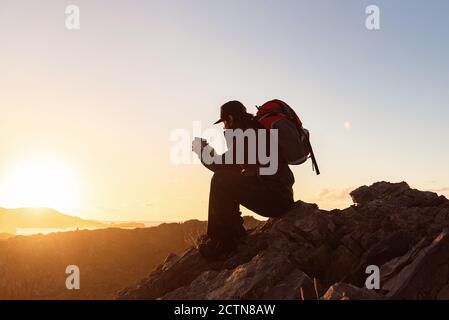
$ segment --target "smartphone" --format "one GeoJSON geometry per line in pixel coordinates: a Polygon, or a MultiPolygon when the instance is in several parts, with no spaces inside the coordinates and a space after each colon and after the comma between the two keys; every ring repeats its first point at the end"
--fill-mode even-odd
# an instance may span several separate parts
{"type": "Polygon", "coordinates": [[[207,144],[207,140],[199,137],[195,137],[195,139],[194,137],[195,143],[199,143],[200,145],[207,144]]]}

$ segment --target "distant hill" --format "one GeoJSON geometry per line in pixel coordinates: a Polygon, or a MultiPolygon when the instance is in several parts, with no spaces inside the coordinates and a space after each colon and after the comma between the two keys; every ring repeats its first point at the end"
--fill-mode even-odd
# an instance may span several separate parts
{"type": "Polygon", "coordinates": [[[10,209],[0,208],[0,232],[15,233],[16,229],[23,228],[58,228],[62,229],[67,228],[95,228],[118,227],[144,227],[144,223],[105,223],[98,221],[90,220],[86,220],[76,217],[64,214],[52,209],[40,208],[30,208],[10,209]]]}
{"type": "Polygon", "coordinates": [[[16,235],[4,232],[0,232],[0,240],[5,240],[15,236],[16,235]]]}
{"type": "MultiPolygon", "coordinates": [[[[197,237],[206,231],[206,221],[191,220],[183,223],[164,223],[155,227],[135,229],[131,230],[114,228],[53,233],[46,235],[16,236],[7,240],[0,241],[0,299],[112,299],[121,289],[133,285],[158,265],[171,253],[179,254],[192,245],[197,237]],[[65,281],[68,276],[65,272],[67,265],[76,265],[80,267],[81,290],[66,290],[65,281]]],[[[245,224],[248,228],[252,228],[260,222],[251,217],[245,217],[245,224]]]]}

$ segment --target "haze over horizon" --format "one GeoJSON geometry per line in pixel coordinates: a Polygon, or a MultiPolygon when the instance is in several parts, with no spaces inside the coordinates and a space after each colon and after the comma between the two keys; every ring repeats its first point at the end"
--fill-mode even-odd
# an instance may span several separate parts
{"type": "Polygon", "coordinates": [[[449,117],[449,43],[447,39],[449,2],[442,0],[433,1],[431,5],[421,1],[375,1],[381,11],[381,30],[370,31],[365,28],[365,8],[373,2],[354,0],[337,3],[329,1],[228,1],[224,2],[144,1],[120,1],[78,0],[69,2],[79,6],[81,13],[81,30],[69,31],[65,27],[67,1],[46,0],[37,2],[2,0],[0,4],[0,187],[0,207],[47,207],[85,219],[124,221],[181,221],[191,219],[206,220],[210,172],[199,165],[176,165],[170,162],[171,134],[176,128],[191,131],[194,121],[201,121],[203,132],[218,118],[220,104],[232,99],[242,100],[250,112],[255,112],[255,106],[273,98],[283,99],[295,108],[309,130],[322,174],[316,177],[309,164],[291,167],[296,177],[295,199],[318,203],[323,208],[341,208],[350,204],[349,192],[356,187],[382,180],[407,182],[413,187],[449,196],[449,157],[447,124],[449,117]]]}

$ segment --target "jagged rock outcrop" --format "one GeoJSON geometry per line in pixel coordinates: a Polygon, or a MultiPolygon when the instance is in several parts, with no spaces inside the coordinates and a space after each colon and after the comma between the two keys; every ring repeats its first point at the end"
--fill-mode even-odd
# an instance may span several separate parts
{"type": "Polygon", "coordinates": [[[134,287],[125,289],[118,294],[118,299],[422,299],[449,299],[449,200],[432,192],[425,192],[410,188],[405,182],[397,183],[378,182],[370,186],[363,186],[350,193],[355,204],[343,210],[324,211],[315,205],[297,201],[295,208],[281,218],[267,220],[265,224],[256,228],[231,256],[220,261],[208,261],[201,257],[193,247],[180,256],[172,255],[146,278],[134,287]],[[379,290],[365,288],[366,268],[370,265],[378,266],[380,271],[380,286],[379,290]]]}
{"type": "Polygon", "coordinates": [[[354,299],[365,300],[382,300],[383,296],[375,291],[364,288],[359,288],[353,285],[345,283],[336,283],[329,288],[322,298],[324,300],[350,300],[354,299]]]}

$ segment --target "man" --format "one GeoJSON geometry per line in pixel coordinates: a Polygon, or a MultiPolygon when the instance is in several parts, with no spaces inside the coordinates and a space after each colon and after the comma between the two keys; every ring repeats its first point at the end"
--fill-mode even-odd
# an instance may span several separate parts
{"type": "MultiPolygon", "coordinates": [[[[214,149],[203,140],[198,147],[198,140],[193,141],[192,150],[197,153],[204,165],[214,172],[211,182],[209,200],[208,223],[207,235],[198,246],[200,253],[207,258],[217,258],[233,251],[246,234],[239,206],[241,205],[256,213],[266,217],[277,217],[287,212],[294,204],[292,187],[294,183],[294,177],[286,162],[280,157],[276,159],[278,163],[277,170],[273,175],[260,175],[261,164],[248,161],[251,157],[250,152],[257,152],[259,146],[258,139],[251,141],[246,138],[244,148],[244,164],[237,164],[236,157],[239,150],[235,150],[238,144],[228,141],[228,150],[222,155],[216,155],[214,149]],[[211,164],[205,162],[203,158],[204,152],[222,160],[211,164]],[[228,152],[232,152],[232,157],[227,157],[228,152]],[[247,144],[256,143],[255,147],[247,144]],[[232,159],[231,164],[228,159],[232,159]]],[[[221,106],[220,119],[213,124],[223,123],[225,130],[233,130],[240,129],[244,131],[249,130],[266,130],[251,114],[247,113],[243,104],[238,101],[230,101],[221,106]]],[[[266,137],[270,136],[267,131],[266,137]]],[[[268,140],[266,145],[270,145],[268,140]]],[[[258,137],[257,132],[254,136],[258,137]]]]}

